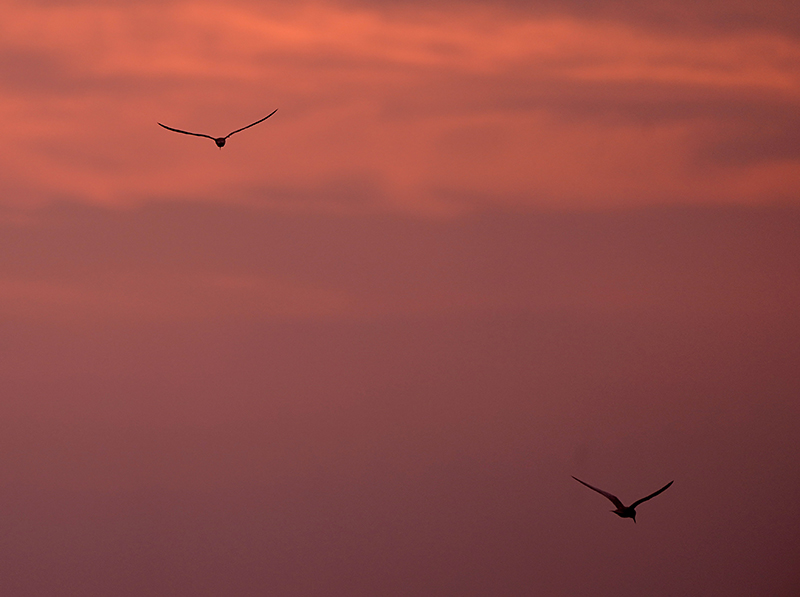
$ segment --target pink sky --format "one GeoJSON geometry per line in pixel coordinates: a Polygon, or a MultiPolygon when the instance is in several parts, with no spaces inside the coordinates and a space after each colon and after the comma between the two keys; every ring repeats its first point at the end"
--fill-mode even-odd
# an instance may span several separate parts
{"type": "Polygon", "coordinates": [[[423,2],[268,3],[234,0],[227,2],[3,2],[0,23],[0,177],[0,504],[0,593],[4,596],[553,596],[795,595],[800,592],[799,477],[800,359],[800,11],[790,2],[626,2],[423,2]],[[669,491],[640,507],[636,524],[609,514],[610,502],[572,481],[571,474],[633,501],[675,479],[669,491]],[[275,116],[216,148],[211,140],[169,133],[155,123],[222,136],[277,109],[275,116]]]}

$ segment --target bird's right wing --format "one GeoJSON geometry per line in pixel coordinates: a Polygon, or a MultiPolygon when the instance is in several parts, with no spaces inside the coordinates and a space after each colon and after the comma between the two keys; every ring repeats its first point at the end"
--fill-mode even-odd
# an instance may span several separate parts
{"type": "Polygon", "coordinates": [[[573,476],[572,478],[587,487],[601,494],[611,501],[618,509],[624,509],[625,507],[619,499],[615,496],[598,488],[592,486],[588,484],[573,476]]]}
{"type": "Polygon", "coordinates": [[[262,122],[277,112],[277,109],[272,112],[266,116],[255,122],[234,131],[225,136],[225,139],[237,133],[247,129],[256,125],[262,122]]]}
{"type": "Polygon", "coordinates": [[[646,501],[658,495],[664,491],[671,486],[674,481],[670,481],[669,483],[657,491],[633,503],[631,506],[633,508],[645,501],[646,501]]]}
{"type": "Polygon", "coordinates": [[[215,140],[215,138],[205,134],[195,133],[185,131],[177,129],[158,123],[158,124],[164,128],[174,132],[190,135],[204,137],[215,140]]]}

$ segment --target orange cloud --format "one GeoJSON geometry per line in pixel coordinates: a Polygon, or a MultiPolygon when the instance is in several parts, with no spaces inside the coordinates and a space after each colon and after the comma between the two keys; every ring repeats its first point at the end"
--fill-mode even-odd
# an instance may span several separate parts
{"type": "Polygon", "coordinates": [[[6,173],[6,201],[26,206],[61,199],[123,205],[168,199],[259,204],[278,209],[410,211],[416,213],[447,213],[493,204],[530,208],[577,208],[663,203],[792,201],[797,195],[800,141],[775,125],[796,113],[800,95],[800,41],[769,31],[722,32],[712,35],[687,34],[620,21],[585,19],[576,14],[536,14],[477,5],[458,10],[441,7],[387,11],[378,6],[234,4],[84,5],[49,8],[14,3],[0,27],[0,51],[7,56],[0,80],[4,92],[0,113],[11,124],[0,160],[6,173]],[[234,139],[221,153],[209,141],[170,134],[154,125],[157,120],[180,128],[223,134],[276,109],[276,117],[234,139]],[[780,145],[780,152],[758,150],[780,145]]]}

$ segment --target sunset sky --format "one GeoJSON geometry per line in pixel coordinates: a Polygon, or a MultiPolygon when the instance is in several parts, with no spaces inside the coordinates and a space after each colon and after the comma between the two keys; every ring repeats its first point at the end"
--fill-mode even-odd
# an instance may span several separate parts
{"type": "Polygon", "coordinates": [[[273,597],[782,596],[800,595],[800,127],[800,8],[789,0],[449,2],[92,1],[0,0],[0,393],[0,596],[273,597]],[[612,504],[574,481],[573,475],[631,502],[674,480],[670,490],[638,508],[637,523],[608,514],[612,504]],[[277,110],[270,119],[229,139],[226,145],[163,130],[157,123],[219,137],[277,110]]]}

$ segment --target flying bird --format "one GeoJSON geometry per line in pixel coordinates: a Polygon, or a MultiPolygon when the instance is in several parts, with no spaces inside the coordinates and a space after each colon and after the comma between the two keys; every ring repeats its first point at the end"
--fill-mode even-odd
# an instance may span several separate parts
{"type": "Polygon", "coordinates": [[[167,126],[163,124],[157,123],[164,128],[174,132],[190,135],[209,138],[213,140],[220,149],[225,145],[227,139],[231,136],[237,133],[254,126],[262,122],[274,114],[277,110],[277,109],[258,121],[236,130],[223,137],[216,138],[206,134],[196,133],[185,131],[167,126]]]}
{"type": "Polygon", "coordinates": [[[662,488],[651,494],[634,502],[631,506],[626,506],[614,495],[592,486],[573,476],[575,480],[589,488],[601,494],[611,501],[615,505],[616,509],[611,511],[623,518],[632,518],[635,523],[636,512],[635,508],[640,504],[658,495],[671,486],[674,481],[671,481],[662,488]]]}

